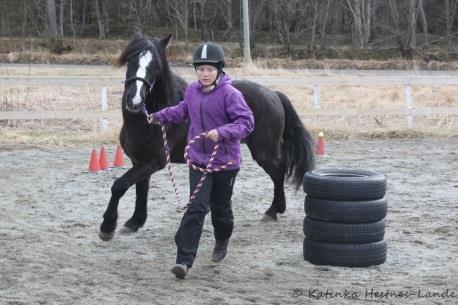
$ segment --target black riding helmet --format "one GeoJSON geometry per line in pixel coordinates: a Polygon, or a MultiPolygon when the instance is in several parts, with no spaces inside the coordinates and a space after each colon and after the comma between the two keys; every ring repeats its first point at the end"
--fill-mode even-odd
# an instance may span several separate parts
{"type": "Polygon", "coordinates": [[[210,65],[215,67],[218,71],[217,76],[217,80],[220,75],[225,64],[225,55],[223,49],[218,45],[211,42],[207,42],[200,45],[196,50],[193,55],[193,61],[194,69],[201,65],[210,65]]]}

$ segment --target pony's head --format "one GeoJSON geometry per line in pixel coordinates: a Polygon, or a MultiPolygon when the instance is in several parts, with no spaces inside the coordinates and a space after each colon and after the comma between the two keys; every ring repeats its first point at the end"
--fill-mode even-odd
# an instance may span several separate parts
{"type": "Polygon", "coordinates": [[[137,33],[118,59],[116,65],[121,66],[127,65],[124,94],[123,95],[123,106],[127,111],[137,113],[143,110],[145,106],[145,100],[154,92],[156,85],[164,74],[168,72],[168,67],[165,55],[165,50],[172,36],[170,35],[162,39],[156,39],[145,36],[140,33],[137,33]]]}

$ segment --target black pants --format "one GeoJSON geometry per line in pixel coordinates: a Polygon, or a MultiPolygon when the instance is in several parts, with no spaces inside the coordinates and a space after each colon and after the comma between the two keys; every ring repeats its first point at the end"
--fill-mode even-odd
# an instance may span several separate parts
{"type": "MultiPolygon", "coordinates": [[[[185,213],[181,221],[180,226],[175,236],[175,240],[177,247],[177,256],[176,263],[186,265],[191,268],[196,256],[206,214],[211,210],[211,217],[214,230],[214,235],[216,240],[224,240],[230,238],[233,229],[234,221],[231,205],[231,200],[235,178],[240,169],[235,169],[208,174],[204,183],[197,196],[185,213]]],[[[190,192],[192,193],[196,187],[202,175],[203,174],[190,168],[189,176],[190,182],[190,192]]]]}

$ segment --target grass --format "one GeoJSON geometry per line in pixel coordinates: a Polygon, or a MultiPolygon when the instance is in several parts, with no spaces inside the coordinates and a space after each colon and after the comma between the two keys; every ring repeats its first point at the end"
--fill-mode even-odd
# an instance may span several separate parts
{"type": "MultiPolygon", "coordinates": [[[[332,69],[412,69],[416,68],[431,70],[458,70],[458,51],[446,51],[445,45],[441,48],[433,47],[429,50],[422,50],[428,59],[403,60],[398,51],[385,51],[374,49],[354,49],[344,43],[338,46],[320,49],[314,49],[304,46],[295,46],[289,54],[282,45],[258,43],[252,51],[252,56],[257,64],[266,68],[296,68],[319,69],[327,68],[332,69]]],[[[15,63],[92,64],[113,64],[116,58],[128,43],[130,39],[78,39],[64,38],[53,41],[49,41],[44,38],[32,38],[0,38],[0,62],[15,63]]],[[[192,53],[200,42],[199,39],[191,41],[186,44],[182,41],[176,41],[172,39],[167,51],[169,60],[173,64],[183,66],[188,65],[191,61],[192,53]]],[[[219,42],[224,48],[229,66],[238,67],[243,66],[243,53],[238,42],[219,42]]],[[[331,36],[328,41],[333,41],[331,36]]],[[[166,29],[162,29],[166,33],[166,29]]]]}

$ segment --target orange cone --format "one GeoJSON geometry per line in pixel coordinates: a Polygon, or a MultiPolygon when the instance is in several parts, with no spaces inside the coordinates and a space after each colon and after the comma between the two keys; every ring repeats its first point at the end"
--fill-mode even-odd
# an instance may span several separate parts
{"type": "Polygon", "coordinates": [[[109,165],[108,163],[106,151],[105,146],[102,146],[100,153],[99,162],[100,170],[105,170],[109,169],[109,165]]]}
{"type": "Polygon", "coordinates": [[[100,171],[100,167],[98,158],[97,153],[95,149],[93,149],[92,152],[90,161],[89,166],[89,172],[96,172],[100,171]]]}
{"type": "Polygon", "coordinates": [[[124,167],[125,165],[124,161],[123,152],[122,148],[118,145],[115,155],[115,157],[113,165],[115,167],[124,167]]]}
{"type": "Polygon", "coordinates": [[[321,156],[325,154],[324,140],[324,136],[323,132],[320,132],[318,138],[318,142],[316,148],[316,155],[321,156]]]}

